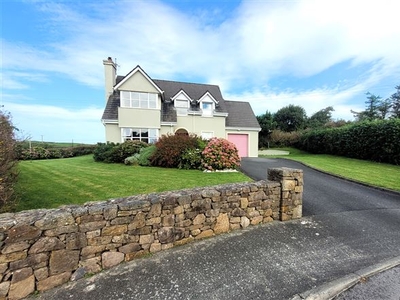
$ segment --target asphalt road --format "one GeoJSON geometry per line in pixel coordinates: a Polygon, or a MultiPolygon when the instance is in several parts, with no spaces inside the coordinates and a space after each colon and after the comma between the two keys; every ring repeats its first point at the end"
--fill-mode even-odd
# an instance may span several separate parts
{"type": "Polygon", "coordinates": [[[245,229],[164,251],[144,259],[139,259],[93,276],[39,295],[36,299],[236,299],[291,299],[293,296],[344,276],[352,272],[400,255],[400,195],[377,190],[326,175],[290,161],[274,159],[260,159],[243,159],[242,167],[247,174],[256,179],[265,179],[267,168],[284,166],[304,169],[305,180],[304,202],[303,204],[305,217],[300,220],[285,222],[275,222],[245,229]]]}

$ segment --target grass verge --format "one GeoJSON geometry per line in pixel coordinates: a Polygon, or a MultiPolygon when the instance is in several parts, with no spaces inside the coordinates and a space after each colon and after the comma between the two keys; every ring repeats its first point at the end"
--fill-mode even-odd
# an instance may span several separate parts
{"type": "Polygon", "coordinates": [[[346,178],[370,185],[397,191],[400,191],[400,166],[369,161],[323,154],[312,154],[293,148],[278,148],[274,150],[280,150],[289,151],[290,155],[280,156],[262,156],[265,157],[276,157],[285,158],[301,162],[310,167],[346,178]]]}
{"type": "Polygon", "coordinates": [[[203,186],[208,186],[227,183],[250,181],[252,180],[240,172],[230,173],[206,173],[196,170],[183,170],[151,167],[127,166],[120,164],[109,164],[94,162],[92,155],[63,159],[28,161],[20,161],[19,166],[20,175],[16,189],[20,197],[17,207],[18,211],[30,209],[47,208],[54,208],[68,204],[82,204],[86,202],[122,197],[138,194],[143,194],[203,186]]]}

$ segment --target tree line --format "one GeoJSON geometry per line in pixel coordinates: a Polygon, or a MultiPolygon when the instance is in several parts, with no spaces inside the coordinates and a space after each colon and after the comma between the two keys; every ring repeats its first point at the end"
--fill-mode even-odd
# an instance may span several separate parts
{"type": "MultiPolygon", "coordinates": [[[[351,121],[346,121],[342,119],[334,120],[332,118],[333,107],[329,106],[320,110],[308,117],[304,108],[300,106],[292,104],[279,109],[275,114],[267,110],[266,113],[256,116],[261,128],[259,135],[259,148],[271,146],[285,146],[286,141],[296,139],[295,133],[307,129],[330,128],[343,126],[354,122],[351,121]]],[[[364,110],[358,112],[351,110],[354,116],[356,122],[370,121],[377,120],[382,120],[392,118],[400,118],[400,85],[395,87],[396,91],[388,98],[384,99],[368,92],[364,110]]]]}

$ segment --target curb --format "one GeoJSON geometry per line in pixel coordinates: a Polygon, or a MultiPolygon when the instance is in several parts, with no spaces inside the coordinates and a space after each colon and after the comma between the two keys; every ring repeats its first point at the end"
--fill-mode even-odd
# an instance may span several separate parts
{"type": "Polygon", "coordinates": [[[318,287],[314,288],[302,293],[294,295],[290,300],[328,300],[332,299],[341,293],[367,278],[392,268],[400,265],[400,256],[398,256],[393,258],[363,269],[354,272],[347,275],[343,277],[324,284],[318,287]]]}

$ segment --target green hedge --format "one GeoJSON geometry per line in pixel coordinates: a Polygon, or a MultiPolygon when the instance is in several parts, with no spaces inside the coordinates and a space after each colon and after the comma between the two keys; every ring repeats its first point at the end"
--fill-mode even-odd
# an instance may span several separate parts
{"type": "Polygon", "coordinates": [[[400,165],[400,119],[392,119],[390,120],[385,120],[357,123],[343,127],[335,128],[314,130],[304,133],[301,137],[297,147],[308,152],[319,154],[330,154],[388,163],[400,165]]]}
{"type": "Polygon", "coordinates": [[[79,156],[91,154],[93,153],[96,147],[95,145],[86,145],[82,146],[63,148],[53,148],[35,147],[27,148],[17,147],[16,153],[18,160],[28,160],[49,159],[66,158],[79,156]]]}

